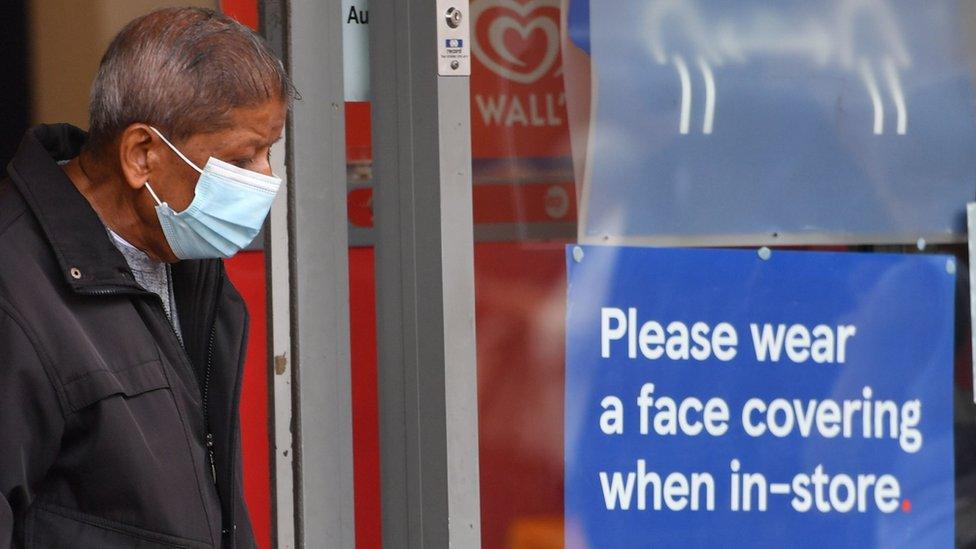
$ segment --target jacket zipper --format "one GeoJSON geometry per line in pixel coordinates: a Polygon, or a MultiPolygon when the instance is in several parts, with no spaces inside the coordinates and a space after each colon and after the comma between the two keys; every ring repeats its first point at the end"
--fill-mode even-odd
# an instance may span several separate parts
{"type": "Polygon", "coordinates": [[[207,356],[204,373],[204,379],[201,392],[204,425],[207,433],[205,442],[207,447],[208,457],[213,483],[217,485],[216,463],[214,449],[215,443],[209,419],[209,388],[213,369],[217,324],[217,320],[219,313],[219,297],[223,287],[223,280],[218,271],[217,283],[212,311],[212,317],[208,341],[207,356]]]}
{"type": "Polygon", "coordinates": [[[217,307],[214,308],[214,320],[209,335],[207,361],[205,369],[204,381],[202,391],[202,400],[204,424],[207,431],[206,438],[206,443],[213,483],[217,485],[217,481],[214,448],[214,436],[210,430],[208,400],[210,380],[212,375],[216,332],[216,327],[217,307]]]}
{"type": "MultiPolygon", "coordinates": [[[[204,374],[204,380],[200,389],[201,393],[201,400],[204,428],[206,432],[204,443],[207,449],[207,457],[213,483],[216,487],[217,481],[214,447],[214,439],[209,420],[208,397],[210,380],[212,376],[213,360],[216,332],[216,321],[217,311],[215,307],[214,312],[214,321],[211,327],[208,342],[208,351],[204,374]]],[[[167,318],[167,323],[187,357],[187,363],[192,365],[186,352],[182,339],[169,318],[167,318]]],[[[160,308],[164,310],[161,297],[156,294],[160,308]]],[[[197,372],[193,372],[195,379],[197,372]]]]}

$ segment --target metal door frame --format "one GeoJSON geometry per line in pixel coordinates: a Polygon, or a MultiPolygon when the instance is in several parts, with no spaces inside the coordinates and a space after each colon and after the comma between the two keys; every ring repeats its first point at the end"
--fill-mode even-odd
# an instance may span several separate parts
{"type": "MultiPolygon", "coordinates": [[[[383,539],[385,547],[481,547],[475,335],[470,105],[469,76],[438,76],[438,25],[445,19],[434,0],[380,0],[372,2],[370,18],[371,91],[373,99],[374,199],[377,241],[376,250],[381,470],[383,539]]],[[[459,8],[468,13],[468,0],[459,0],[459,8]]]]}
{"type": "Polygon", "coordinates": [[[351,548],[355,546],[352,441],[352,416],[349,329],[348,247],[345,199],[345,132],[342,78],[342,26],[338,18],[339,0],[263,0],[260,5],[262,25],[266,37],[282,57],[300,95],[290,111],[286,128],[284,168],[287,184],[285,200],[277,202],[270,219],[267,252],[273,391],[273,518],[274,544],[278,547],[324,547],[351,548]]]}
{"type": "MultiPolygon", "coordinates": [[[[373,105],[374,201],[376,228],[376,276],[382,520],[384,547],[479,547],[481,541],[474,316],[474,287],[469,77],[438,75],[436,57],[438,11],[435,0],[373,0],[370,12],[370,64],[373,105]]],[[[274,418],[274,530],[276,547],[355,547],[350,366],[348,252],[341,0],[261,0],[264,35],[282,55],[301,95],[289,115],[283,170],[287,177],[287,198],[273,209],[267,241],[274,418]]],[[[458,1],[467,13],[467,0],[458,1]]]]}

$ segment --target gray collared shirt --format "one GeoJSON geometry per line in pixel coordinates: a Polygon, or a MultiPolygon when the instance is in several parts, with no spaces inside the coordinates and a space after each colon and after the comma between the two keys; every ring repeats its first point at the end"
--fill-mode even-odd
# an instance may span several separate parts
{"type": "Polygon", "coordinates": [[[177,312],[173,287],[171,269],[169,263],[154,261],[146,254],[106,227],[111,237],[112,242],[121,253],[129,266],[137,283],[146,290],[156,294],[161,298],[164,310],[181,342],[182,338],[177,312]]]}

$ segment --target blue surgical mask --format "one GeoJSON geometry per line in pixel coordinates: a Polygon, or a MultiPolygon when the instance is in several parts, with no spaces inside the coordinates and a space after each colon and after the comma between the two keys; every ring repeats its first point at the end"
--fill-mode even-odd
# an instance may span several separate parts
{"type": "Polygon", "coordinates": [[[199,168],[166,139],[156,128],[152,128],[169,147],[184,161],[200,173],[192,202],[184,211],[177,213],[165,202],[161,201],[147,181],[145,185],[157,205],[155,209],[165,236],[174,254],[181,259],[229,258],[252,242],[259,232],[269,211],[282,179],[241,168],[211,157],[203,169],[199,168]]]}

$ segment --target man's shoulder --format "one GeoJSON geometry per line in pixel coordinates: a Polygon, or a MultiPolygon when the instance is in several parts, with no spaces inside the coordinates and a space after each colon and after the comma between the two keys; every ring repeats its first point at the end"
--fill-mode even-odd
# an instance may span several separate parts
{"type": "Polygon", "coordinates": [[[33,293],[39,290],[39,286],[53,280],[55,274],[59,274],[53,252],[40,226],[24,199],[8,177],[0,181],[0,296],[23,292],[30,287],[33,293]]]}
{"type": "Polygon", "coordinates": [[[2,237],[8,229],[24,216],[28,211],[27,205],[9,177],[5,177],[0,180],[0,243],[2,243],[2,237]]]}
{"type": "Polygon", "coordinates": [[[9,178],[5,178],[0,181],[0,266],[12,266],[11,262],[16,260],[27,261],[45,258],[51,255],[50,246],[40,226],[30,208],[18,189],[9,178]]]}

